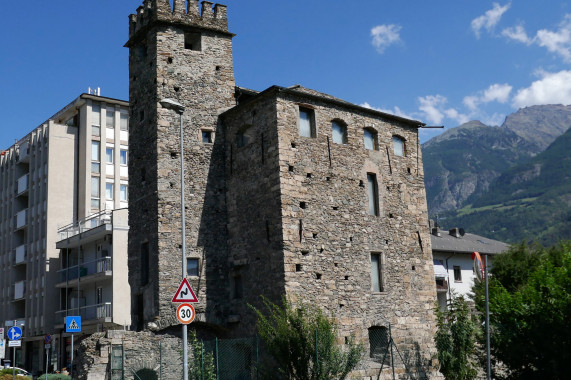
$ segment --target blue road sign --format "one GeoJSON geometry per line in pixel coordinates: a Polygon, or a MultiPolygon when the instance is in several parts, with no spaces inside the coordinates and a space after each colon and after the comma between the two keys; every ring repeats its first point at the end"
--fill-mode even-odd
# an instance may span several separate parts
{"type": "Polygon", "coordinates": [[[10,340],[20,340],[22,336],[22,331],[20,327],[14,326],[15,327],[11,327],[8,331],[8,336],[10,340]]]}
{"type": "Polygon", "coordinates": [[[71,333],[77,332],[81,332],[81,316],[67,316],[65,320],[66,332],[71,333]]]}

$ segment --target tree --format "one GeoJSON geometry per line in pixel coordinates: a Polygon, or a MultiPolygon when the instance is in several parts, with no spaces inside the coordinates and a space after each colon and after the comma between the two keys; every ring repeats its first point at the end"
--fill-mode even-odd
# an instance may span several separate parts
{"type": "Polygon", "coordinates": [[[319,308],[300,305],[294,306],[284,298],[281,306],[275,304],[264,298],[264,304],[268,311],[268,316],[264,315],[261,311],[251,306],[258,315],[258,333],[266,345],[277,366],[277,371],[283,378],[303,380],[327,380],[335,378],[344,379],[352,369],[356,367],[362,356],[363,348],[361,344],[356,344],[350,338],[344,350],[336,344],[337,336],[337,329],[333,323],[319,308]]]}
{"type": "Polygon", "coordinates": [[[189,339],[192,349],[192,364],[189,370],[189,378],[192,380],[216,380],[216,370],[214,365],[214,361],[212,353],[205,353],[203,342],[198,340],[195,331],[191,331],[189,334],[189,339]]]}
{"type": "MultiPolygon", "coordinates": [[[[562,242],[548,250],[540,246],[527,246],[523,244],[512,246],[507,253],[495,258],[489,283],[490,331],[492,357],[507,366],[507,377],[523,379],[557,379],[568,378],[568,368],[571,358],[571,241],[562,242]]],[[[480,310],[484,309],[483,285],[475,287],[477,305],[480,310]]],[[[496,377],[500,378],[502,374],[496,373],[496,377]]]]}
{"type": "Polygon", "coordinates": [[[435,341],[438,354],[438,359],[440,363],[440,371],[448,380],[465,380],[474,379],[477,375],[477,367],[474,357],[476,346],[478,330],[478,326],[473,319],[466,301],[462,296],[453,298],[450,306],[447,310],[441,311],[436,305],[437,324],[438,328],[435,337],[435,341]]]}

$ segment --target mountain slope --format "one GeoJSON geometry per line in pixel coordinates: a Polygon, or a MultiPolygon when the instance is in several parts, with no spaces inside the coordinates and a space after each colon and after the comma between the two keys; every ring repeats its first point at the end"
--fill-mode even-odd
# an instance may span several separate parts
{"type": "Polygon", "coordinates": [[[477,121],[473,121],[451,129],[423,144],[422,148],[428,206],[431,215],[462,207],[470,197],[485,193],[494,179],[511,166],[529,159],[536,150],[535,145],[525,140],[510,130],[497,127],[489,127],[477,121]]]}
{"type": "Polygon", "coordinates": [[[464,226],[469,228],[471,232],[506,242],[514,243],[523,240],[536,240],[548,247],[561,239],[571,239],[571,129],[559,137],[543,152],[525,163],[512,167],[500,176],[490,187],[488,192],[480,197],[472,204],[457,211],[452,211],[442,215],[441,223],[450,228],[456,226],[464,226]]]}
{"type": "MultiPolygon", "coordinates": [[[[422,145],[426,189],[429,213],[432,217],[436,214],[461,208],[476,201],[479,197],[487,193],[490,184],[510,167],[523,163],[542,151],[567,129],[571,124],[571,106],[553,105],[542,105],[523,108],[508,116],[502,127],[489,127],[477,121],[473,121],[451,129],[432,139],[422,145]]],[[[523,176],[533,175],[533,172],[529,172],[523,176]]]]}
{"type": "Polygon", "coordinates": [[[529,142],[533,142],[537,147],[537,153],[546,149],[556,138],[564,133],[568,129],[571,124],[571,107],[562,105],[542,105],[540,106],[532,106],[521,109],[515,113],[508,116],[502,126],[502,127],[510,130],[529,142]]]}

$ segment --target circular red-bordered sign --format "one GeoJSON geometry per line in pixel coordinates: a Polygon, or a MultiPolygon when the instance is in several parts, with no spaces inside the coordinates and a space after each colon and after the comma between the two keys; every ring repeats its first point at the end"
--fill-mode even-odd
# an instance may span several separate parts
{"type": "Polygon", "coordinates": [[[190,324],[195,318],[195,310],[193,306],[191,304],[187,303],[182,303],[184,304],[179,305],[177,309],[177,319],[183,324],[190,324]]]}

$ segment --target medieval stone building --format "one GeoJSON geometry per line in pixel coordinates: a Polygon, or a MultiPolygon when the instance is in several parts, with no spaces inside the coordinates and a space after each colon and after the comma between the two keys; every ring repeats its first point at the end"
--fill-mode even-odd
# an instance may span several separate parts
{"type": "Polygon", "coordinates": [[[259,93],[234,85],[231,34],[228,30],[226,6],[203,1],[201,10],[197,0],[175,0],[173,9],[168,0],[146,0],[130,19],[129,41],[130,97],[129,277],[132,294],[133,325],[139,330],[152,329],[162,331],[178,324],[171,299],[181,281],[181,249],[179,113],[161,106],[161,100],[171,98],[183,105],[186,224],[188,278],[199,299],[194,327],[224,337],[252,336],[255,330],[255,316],[247,305],[260,305],[262,295],[278,302],[282,296],[316,304],[335,317],[340,329],[340,338],[354,336],[368,348],[361,374],[373,374],[368,369],[381,367],[375,357],[386,341],[387,327],[391,326],[393,339],[402,352],[415,352],[427,363],[434,353],[433,336],[435,329],[433,310],[436,297],[418,129],[422,123],[369,109],[299,86],[269,88],[259,93]]]}

